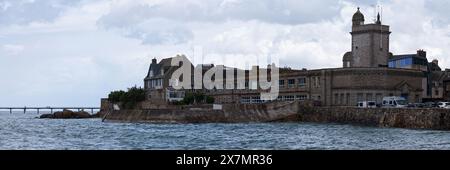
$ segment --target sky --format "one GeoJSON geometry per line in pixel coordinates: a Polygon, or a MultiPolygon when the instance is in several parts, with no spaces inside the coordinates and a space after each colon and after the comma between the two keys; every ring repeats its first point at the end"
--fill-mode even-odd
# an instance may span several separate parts
{"type": "Polygon", "coordinates": [[[450,0],[315,0],[123,0],[0,0],[0,106],[99,106],[100,98],[107,97],[108,92],[142,84],[152,58],[160,59],[184,54],[195,63],[210,63],[247,68],[252,65],[275,62],[279,65],[299,69],[305,68],[310,69],[342,67],[342,55],[351,49],[351,18],[359,6],[366,17],[366,22],[373,22],[377,5],[382,6],[383,24],[391,25],[390,51],[396,54],[409,54],[421,49],[428,51],[428,60],[437,59],[442,68],[450,68],[450,0]]]}

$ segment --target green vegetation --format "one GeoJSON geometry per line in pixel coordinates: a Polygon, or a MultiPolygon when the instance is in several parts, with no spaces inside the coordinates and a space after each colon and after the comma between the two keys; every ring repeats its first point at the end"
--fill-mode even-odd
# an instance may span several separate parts
{"type": "Polygon", "coordinates": [[[214,98],[210,96],[206,96],[205,94],[198,92],[194,93],[188,92],[187,94],[186,92],[184,99],[180,102],[176,102],[173,104],[179,105],[183,105],[200,104],[205,103],[209,104],[213,104],[214,102],[214,98]]]}
{"type": "Polygon", "coordinates": [[[108,100],[111,102],[116,103],[120,102],[121,97],[125,95],[126,92],[122,90],[118,91],[112,91],[108,96],[108,100]]]}
{"type": "Polygon", "coordinates": [[[139,87],[139,88],[135,86],[135,87],[130,88],[129,87],[127,92],[121,90],[119,91],[115,91],[111,92],[108,96],[108,100],[111,102],[116,103],[121,103],[121,108],[128,109],[133,109],[136,105],[137,103],[145,100],[145,91],[144,89],[139,87]]]}
{"type": "Polygon", "coordinates": [[[206,103],[209,104],[214,104],[215,100],[213,97],[209,96],[207,96],[206,99],[206,103]]]}

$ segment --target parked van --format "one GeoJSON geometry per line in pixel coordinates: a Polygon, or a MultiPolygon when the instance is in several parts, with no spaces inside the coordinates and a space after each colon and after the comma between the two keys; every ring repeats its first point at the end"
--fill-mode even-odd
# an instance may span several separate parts
{"type": "Polygon", "coordinates": [[[402,108],[404,108],[408,106],[408,103],[406,99],[402,97],[394,96],[390,96],[392,97],[384,97],[383,99],[382,106],[385,107],[402,108]]]}
{"type": "Polygon", "coordinates": [[[450,102],[439,102],[438,105],[439,109],[440,108],[450,109],[450,102]]]}
{"type": "Polygon", "coordinates": [[[363,102],[358,102],[358,108],[376,108],[377,106],[375,101],[361,101],[363,102]]]}

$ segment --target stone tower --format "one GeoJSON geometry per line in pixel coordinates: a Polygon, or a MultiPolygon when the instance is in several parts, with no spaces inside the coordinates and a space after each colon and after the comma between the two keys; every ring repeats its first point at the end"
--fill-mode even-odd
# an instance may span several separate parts
{"type": "Polygon", "coordinates": [[[353,16],[352,21],[352,32],[349,33],[352,35],[352,48],[351,52],[346,53],[343,58],[343,67],[387,67],[388,63],[389,54],[389,44],[390,28],[386,25],[382,25],[380,15],[378,14],[376,23],[364,24],[365,19],[359,8],[353,16]]]}

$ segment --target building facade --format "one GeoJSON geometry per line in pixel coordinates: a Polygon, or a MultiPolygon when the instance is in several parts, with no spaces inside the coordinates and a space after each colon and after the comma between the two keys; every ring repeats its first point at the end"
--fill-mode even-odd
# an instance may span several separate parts
{"type": "MultiPolygon", "coordinates": [[[[299,70],[282,68],[279,69],[279,95],[277,100],[283,101],[306,100],[313,100],[325,106],[354,106],[361,101],[375,101],[380,104],[384,96],[402,96],[412,103],[422,102],[426,100],[436,100],[443,99],[446,94],[446,90],[450,85],[447,72],[440,69],[437,60],[429,63],[425,51],[419,50],[416,54],[404,55],[393,55],[389,50],[389,37],[391,33],[388,25],[382,25],[379,14],[376,23],[365,24],[364,16],[358,8],[352,19],[352,34],[351,51],[344,54],[342,68],[310,70],[303,69],[299,70]]],[[[158,63],[155,58],[150,66],[149,72],[144,81],[148,94],[148,99],[157,102],[171,102],[170,95],[181,99],[185,92],[200,91],[215,98],[215,103],[244,103],[255,104],[269,102],[261,100],[258,85],[251,81],[259,78],[251,78],[249,72],[259,71],[258,67],[254,67],[250,70],[241,70],[224,66],[224,71],[232,69],[235,75],[243,71],[245,75],[245,80],[233,80],[234,87],[245,86],[245,89],[214,89],[210,90],[202,89],[193,90],[189,89],[177,91],[171,87],[171,74],[177,67],[170,66],[170,59],[165,59],[158,63]]],[[[226,80],[223,87],[227,87],[226,80]]]]}

